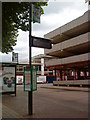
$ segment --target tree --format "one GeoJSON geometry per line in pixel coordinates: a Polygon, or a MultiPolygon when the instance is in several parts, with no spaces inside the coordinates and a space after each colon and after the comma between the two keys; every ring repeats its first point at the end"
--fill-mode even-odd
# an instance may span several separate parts
{"type": "MultiPolygon", "coordinates": [[[[16,44],[18,34],[18,30],[20,29],[24,31],[29,31],[29,4],[31,3],[25,2],[20,2],[22,3],[16,2],[3,2],[2,5],[2,47],[1,52],[3,53],[7,53],[13,51],[13,46],[17,45],[16,44]]],[[[41,14],[44,14],[44,12],[42,8],[42,6],[44,6],[48,4],[45,2],[34,2],[36,3],[32,3],[38,6],[40,6],[41,14]]]]}

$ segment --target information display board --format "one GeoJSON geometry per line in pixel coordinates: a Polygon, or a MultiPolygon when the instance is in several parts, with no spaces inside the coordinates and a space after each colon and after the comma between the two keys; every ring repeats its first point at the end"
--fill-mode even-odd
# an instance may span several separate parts
{"type": "Polygon", "coordinates": [[[36,69],[32,69],[28,67],[26,68],[24,68],[24,91],[31,91],[31,71],[32,73],[32,88],[33,92],[35,90],[37,90],[37,81],[36,72],[37,74],[36,69]]]}
{"type": "Polygon", "coordinates": [[[2,80],[2,93],[14,93],[16,96],[16,66],[8,65],[4,65],[3,67],[3,64],[0,70],[1,71],[0,74],[1,72],[0,76],[0,80],[2,80]]]}
{"type": "Polygon", "coordinates": [[[32,88],[33,86],[33,91],[37,90],[37,73],[36,69],[32,69],[32,74],[33,84],[32,88]]]}

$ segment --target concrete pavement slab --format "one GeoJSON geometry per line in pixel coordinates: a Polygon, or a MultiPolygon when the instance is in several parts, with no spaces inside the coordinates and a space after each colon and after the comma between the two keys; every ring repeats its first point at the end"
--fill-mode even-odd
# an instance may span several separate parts
{"type": "MultiPolygon", "coordinates": [[[[58,89],[44,89],[40,87],[43,86],[47,86],[46,84],[44,85],[38,85],[37,91],[34,91],[33,94],[33,114],[32,116],[28,115],[28,93],[23,91],[23,86],[18,86],[17,89],[17,95],[16,97],[11,95],[6,95],[2,96],[2,101],[4,106],[3,109],[3,117],[6,118],[11,118],[12,112],[13,114],[13,118],[19,117],[19,118],[23,117],[24,118],[78,118],[83,118],[88,117],[88,92],[72,91],[58,89]]],[[[53,85],[48,85],[51,86],[53,85]]]]}
{"type": "Polygon", "coordinates": [[[72,91],[77,91],[90,92],[90,88],[80,87],[73,87],[69,86],[71,87],[65,86],[67,87],[63,86],[58,86],[48,85],[50,86],[47,85],[43,86],[45,85],[41,86],[41,88],[54,89],[69,90],[72,91]]]}
{"type": "Polygon", "coordinates": [[[2,105],[2,114],[3,112],[2,117],[5,118],[23,118],[23,117],[13,110],[8,107],[4,105],[2,105]]]}

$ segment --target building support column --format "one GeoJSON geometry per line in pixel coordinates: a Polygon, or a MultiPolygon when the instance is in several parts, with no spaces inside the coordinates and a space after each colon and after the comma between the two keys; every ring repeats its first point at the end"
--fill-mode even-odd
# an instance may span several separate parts
{"type": "Polygon", "coordinates": [[[56,80],[56,76],[57,78],[56,73],[56,67],[55,70],[55,82],[56,80]]]}
{"type": "Polygon", "coordinates": [[[77,73],[75,69],[74,72],[74,80],[77,80],[77,74],[76,76],[77,73]]]}
{"type": "Polygon", "coordinates": [[[70,76],[72,76],[72,68],[70,71],[70,76]]]}
{"type": "Polygon", "coordinates": [[[80,70],[77,70],[77,78],[79,81],[80,77],[80,70]]]}
{"type": "Polygon", "coordinates": [[[87,71],[86,70],[82,71],[84,72],[84,78],[87,79],[87,71]]]}
{"type": "Polygon", "coordinates": [[[62,70],[60,70],[60,80],[62,80],[62,70]]]}
{"type": "Polygon", "coordinates": [[[41,58],[41,75],[44,75],[44,58],[41,58]]]}
{"type": "Polygon", "coordinates": [[[65,79],[64,73],[65,73],[63,69],[62,74],[62,80],[66,80],[65,79]]]}

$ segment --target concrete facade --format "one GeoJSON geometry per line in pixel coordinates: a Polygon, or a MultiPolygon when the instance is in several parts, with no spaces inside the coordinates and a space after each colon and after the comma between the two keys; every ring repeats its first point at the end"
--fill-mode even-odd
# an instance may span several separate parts
{"type": "MultiPolygon", "coordinates": [[[[90,47],[89,49],[90,41],[90,20],[89,13],[90,15],[90,10],[89,10],[83,14],[83,15],[76,19],[56,29],[45,35],[45,38],[48,38],[52,40],[52,45],[53,43],[52,49],[45,49],[45,54],[48,55],[52,56],[55,58],[45,61],[45,63],[46,67],[53,70],[58,70],[62,72],[63,71],[68,71],[70,73],[71,70],[77,72],[75,73],[78,77],[77,73],[78,75],[77,71],[79,70],[79,72],[84,71],[84,74],[89,74],[88,76],[90,76],[90,69],[89,70],[90,64],[90,47]],[[89,73],[87,73],[88,71],[89,73]]],[[[62,74],[61,72],[61,76],[63,76],[62,74]]],[[[71,74],[67,75],[70,76],[70,75],[71,74]]]]}

